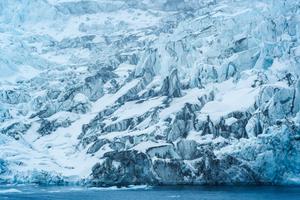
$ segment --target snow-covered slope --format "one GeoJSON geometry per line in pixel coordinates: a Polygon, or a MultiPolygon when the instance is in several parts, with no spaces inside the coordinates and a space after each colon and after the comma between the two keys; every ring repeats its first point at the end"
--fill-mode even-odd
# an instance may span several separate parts
{"type": "Polygon", "coordinates": [[[21,183],[61,184],[70,183],[91,184],[99,186],[142,184],[296,184],[300,183],[300,53],[300,5],[299,1],[270,0],[113,0],[1,0],[0,5],[0,92],[0,183],[21,183]]]}

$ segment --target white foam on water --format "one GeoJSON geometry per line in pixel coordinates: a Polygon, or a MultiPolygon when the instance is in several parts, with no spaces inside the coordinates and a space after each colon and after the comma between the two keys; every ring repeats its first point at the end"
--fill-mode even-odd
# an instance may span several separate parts
{"type": "Polygon", "coordinates": [[[19,193],[23,192],[17,189],[11,188],[9,189],[0,189],[0,194],[13,193],[19,193]]]}
{"type": "Polygon", "coordinates": [[[151,189],[151,186],[143,185],[139,185],[141,186],[136,186],[120,187],[113,186],[111,187],[92,187],[88,189],[90,190],[142,190],[151,189]]]}
{"type": "Polygon", "coordinates": [[[182,196],[178,195],[170,195],[172,196],[168,196],[168,198],[180,198],[182,196]]]}

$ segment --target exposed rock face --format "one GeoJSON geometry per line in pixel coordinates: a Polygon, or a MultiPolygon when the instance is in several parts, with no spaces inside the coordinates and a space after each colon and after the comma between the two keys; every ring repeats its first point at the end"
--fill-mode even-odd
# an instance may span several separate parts
{"type": "Polygon", "coordinates": [[[170,75],[171,76],[167,76],[164,81],[160,93],[169,97],[178,97],[182,96],[180,87],[181,89],[180,83],[178,77],[177,71],[175,68],[170,75]]]}
{"type": "Polygon", "coordinates": [[[246,0],[242,1],[222,0],[169,0],[163,1],[159,0],[75,1],[46,0],[29,2],[2,0],[0,4],[0,33],[0,183],[28,183],[51,184],[79,183],[100,186],[153,184],[300,184],[300,35],[300,1],[246,0]]]}
{"type": "Polygon", "coordinates": [[[171,124],[170,129],[167,136],[167,140],[172,142],[178,139],[178,138],[182,138],[186,137],[189,131],[194,129],[196,115],[195,117],[195,111],[199,110],[199,106],[197,105],[186,104],[183,108],[181,112],[178,112],[175,118],[171,124]]]}
{"type": "Polygon", "coordinates": [[[179,156],[185,160],[193,160],[200,157],[202,153],[198,147],[197,143],[193,140],[188,140],[182,139],[184,140],[180,140],[177,144],[177,149],[179,156]]]}
{"type": "Polygon", "coordinates": [[[0,122],[3,122],[8,120],[12,118],[10,114],[8,109],[4,109],[0,108],[0,122]]]}
{"type": "Polygon", "coordinates": [[[136,151],[124,151],[120,152],[114,152],[106,153],[103,158],[104,160],[102,164],[97,164],[93,167],[92,171],[93,177],[93,184],[100,186],[108,186],[117,185],[121,186],[133,184],[136,185],[146,183],[150,183],[150,184],[154,181],[153,176],[151,170],[151,163],[147,156],[144,153],[140,153],[136,151]]]}
{"type": "Polygon", "coordinates": [[[105,140],[98,140],[88,149],[87,153],[92,154],[100,150],[100,148],[104,146],[105,144],[109,143],[109,140],[103,139],[105,140]]]}
{"type": "MultiPolygon", "coordinates": [[[[0,175],[5,173],[8,169],[7,168],[7,163],[2,159],[0,159],[0,175]]],[[[1,177],[0,179],[0,183],[4,182],[4,181],[1,177]]]]}
{"type": "Polygon", "coordinates": [[[293,100],[294,104],[293,102],[293,107],[291,108],[293,108],[292,112],[295,113],[299,112],[300,110],[300,105],[299,103],[295,103],[295,102],[299,102],[300,100],[300,79],[298,79],[297,83],[295,85],[295,92],[293,100]]]}
{"type": "Polygon", "coordinates": [[[10,90],[6,90],[4,91],[0,91],[0,101],[1,103],[16,104],[27,102],[29,101],[30,97],[28,94],[18,91],[10,90]]]}
{"type": "Polygon", "coordinates": [[[14,123],[8,126],[9,127],[4,128],[1,130],[1,134],[4,134],[12,137],[16,139],[16,140],[20,139],[21,135],[25,134],[26,132],[30,127],[30,125],[28,124],[18,123],[14,123]]]}

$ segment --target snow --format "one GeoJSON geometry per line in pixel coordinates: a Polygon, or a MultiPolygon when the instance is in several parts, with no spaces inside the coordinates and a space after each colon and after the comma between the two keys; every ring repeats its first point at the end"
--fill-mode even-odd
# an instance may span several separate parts
{"type": "Polygon", "coordinates": [[[151,127],[141,130],[127,131],[113,132],[108,133],[110,134],[105,134],[98,137],[98,139],[105,139],[112,140],[112,141],[117,138],[120,138],[128,136],[132,136],[135,137],[133,136],[147,135],[155,130],[155,128],[154,127],[151,127]]]}
{"type": "Polygon", "coordinates": [[[201,111],[204,114],[210,115],[214,120],[218,119],[222,116],[224,116],[229,113],[235,111],[243,111],[249,108],[253,105],[254,105],[256,94],[257,96],[258,92],[259,91],[247,88],[246,88],[244,89],[237,90],[235,91],[231,91],[225,94],[217,101],[213,101],[206,104],[201,111]]]}
{"type": "Polygon", "coordinates": [[[277,59],[275,59],[271,67],[271,69],[275,71],[275,73],[283,73],[287,71],[288,71],[288,63],[285,63],[281,62],[277,59]]]}
{"type": "Polygon", "coordinates": [[[73,100],[76,102],[81,103],[87,103],[88,102],[88,98],[83,94],[81,93],[77,93],[79,94],[76,94],[73,100]]]}
{"type": "Polygon", "coordinates": [[[227,126],[231,126],[233,123],[237,122],[237,119],[233,117],[229,117],[231,118],[227,118],[225,121],[225,123],[227,126]]]}
{"type": "Polygon", "coordinates": [[[123,86],[120,90],[118,90],[116,94],[108,94],[104,96],[92,105],[92,113],[94,113],[101,110],[105,109],[107,106],[111,105],[117,101],[118,99],[124,95],[131,89],[138,84],[140,80],[139,79],[135,79],[133,80],[127,84],[123,86]]]}
{"type": "Polygon", "coordinates": [[[132,148],[133,149],[138,151],[141,152],[145,153],[149,148],[154,147],[158,147],[166,145],[170,145],[167,143],[159,142],[147,141],[146,142],[142,142],[132,148]]]}
{"type": "MultiPolygon", "coordinates": [[[[20,68],[10,68],[9,66],[1,65],[0,66],[0,72],[1,70],[0,77],[0,83],[3,82],[9,82],[14,83],[18,81],[27,80],[32,78],[36,76],[40,73],[40,70],[34,68],[30,66],[24,65],[25,66],[20,66],[20,68]]],[[[0,62],[1,64],[1,59],[0,62]]]]}
{"type": "Polygon", "coordinates": [[[47,118],[47,119],[51,121],[53,120],[64,121],[66,119],[70,119],[68,120],[74,121],[78,119],[80,117],[77,114],[69,112],[61,111],[63,112],[58,112],[53,115],[52,116],[47,118]]]}
{"type": "Polygon", "coordinates": [[[117,117],[119,119],[116,121],[114,121],[115,123],[122,120],[127,119],[128,119],[140,116],[144,114],[150,110],[159,106],[163,104],[162,103],[165,98],[163,97],[158,97],[160,98],[156,98],[150,99],[140,103],[141,102],[135,101],[127,102],[117,110],[114,113],[111,118],[113,118],[117,117]]]}
{"type": "Polygon", "coordinates": [[[116,70],[113,71],[119,76],[122,77],[127,77],[129,72],[133,72],[136,66],[134,65],[123,63],[121,64],[120,64],[116,70]]]}
{"type": "Polygon", "coordinates": [[[178,112],[179,111],[184,107],[186,103],[194,104],[198,104],[199,103],[199,99],[202,95],[206,94],[206,91],[196,88],[194,88],[186,91],[184,96],[183,97],[175,98],[170,104],[170,106],[160,112],[160,119],[165,119],[169,117],[174,113],[178,112]]]}
{"type": "Polygon", "coordinates": [[[243,81],[238,84],[233,84],[230,79],[227,83],[222,83],[222,85],[218,88],[219,92],[216,96],[216,100],[208,102],[201,110],[201,115],[204,120],[208,114],[212,121],[219,121],[220,117],[225,116],[230,113],[236,111],[245,111],[251,108],[254,104],[257,97],[259,93],[259,88],[255,88],[247,87],[248,83],[248,80],[243,81]]]}

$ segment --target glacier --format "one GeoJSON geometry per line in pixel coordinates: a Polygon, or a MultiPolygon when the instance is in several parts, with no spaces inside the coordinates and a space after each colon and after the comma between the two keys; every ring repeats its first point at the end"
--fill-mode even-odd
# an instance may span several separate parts
{"type": "Polygon", "coordinates": [[[267,184],[284,185],[300,185],[300,2],[296,0],[76,0],[0,0],[0,183],[34,183],[48,185],[76,184],[98,186],[156,185],[171,185],[180,184],[203,185],[267,184]]]}

